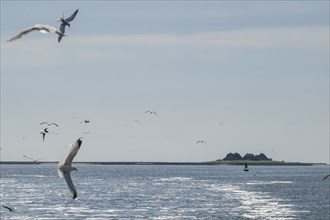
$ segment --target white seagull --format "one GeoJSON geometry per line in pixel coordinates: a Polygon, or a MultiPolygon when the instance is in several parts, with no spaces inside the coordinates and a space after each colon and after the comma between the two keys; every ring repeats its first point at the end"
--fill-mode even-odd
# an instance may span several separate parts
{"type": "MultiPolygon", "coordinates": [[[[73,20],[74,20],[74,19],[77,14],[79,9],[77,9],[71,16],[65,19],[64,18],[64,14],[63,16],[59,18],[59,22],[60,21],[62,22],[60,26],[60,30],[64,35],[65,31],[65,26],[69,26],[70,29],[70,24],[69,22],[73,20]]],[[[58,42],[59,44],[63,36],[61,35],[59,35],[58,38],[58,42]]]]}
{"type": "Polygon", "coordinates": [[[136,120],[135,121],[134,123],[129,125],[125,125],[125,127],[131,127],[132,128],[138,125],[139,123],[140,125],[140,121],[136,120]]]}
{"type": "Polygon", "coordinates": [[[145,114],[148,114],[146,113],[157,115],[157,112],[148,110],[149,111],[145,111],[145,114]]]}
{"type": "Polygon", "coordinates": [[[66,36],[65,34],[58,30],[54,27],[47,25],[41,24],[37,24],[33,26],[28,28],[24,29],[18,33],[13,37],[11,39],[7,40],[7,42],[11,42],[21,38],[24,35],[29,33],[33,31],[40,31],[42,33],[51,33],[49,32],[55,33],[61,36],[66,36]]]}
{"type": "Polygon", "coordinates": [[[58,169],[58,173],[60,177],[64,177],[67,184],[72,195],[72,198],[75,199],[77,198],[77,193],[74,185],[70,176],[70,172],[74,170],[77,171],[79,171],[74,167],[72,167],[72,161],[76,155],[79,150],[82,143],[82,138],[79,138],[72,146],[70,151],[69,153],[63,162],[59,162],[58,169]]]}
{"type": "Polygon", "coordinates": [[[206,141],[202,140],[199,140],[195,143],[197,144],[202,143],[207,144],[206,141]]]}
{"type": "Polygon", "coordinates": [[[87,124],[85,123],[90,123],[90,120],[88,119],[86,119],[80,122],[81,124],[83,123],[87,124]]]}
{"type": "Polygon", "coordinates": [[[58,124],[54,123],[42,122],[41,121],[40,125],[47,124],[47,126],[49,126],[54,125],[58,127],[58,124]]]}
{"type": "Polygon", "coordinates": [[[23,154],[23,158],[24,157],[31,160],[33,163],[36,163],[41,160],[45,159],[47,158],[34,159],[23,154]]]}

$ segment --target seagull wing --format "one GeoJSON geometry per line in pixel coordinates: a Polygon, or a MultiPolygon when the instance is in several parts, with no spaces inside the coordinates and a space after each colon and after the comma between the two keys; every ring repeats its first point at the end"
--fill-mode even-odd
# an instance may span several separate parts
{"type": "Polygon", "coordinates": [[[14,209],[7,206],[3,205],[2,205],[2,207],[8,209],[11,213],[13,210],[14,209]]]}
{"type": "Polygon", "coordinates": [[[63,163],[63,165],[71,165],[71,164],[73,160],[73,159],[76,155],[79,150],[82,143],[81,139],[79,138],[73,145],[69,153],[65,159],[63,163]]]}
{"type": "Polygon", "coordinates": [[[50,123],[49,125],[53,125],[52,124],[58,127],[58,124],[54,123],[50,123]]]}
{"type": "MultiPolygon", "coordinates": [[[[62,22],[60,26],[60,30],[64,35],[65,32],[65,24],[63,23],[62,22]]],[[[63,35],[58,35],[58,44],[60,42],[63,36],[63,35]]]]}
{"type": "Polygon", "coordinates": [[[34,161],[34,159],[27,156],[23,154],[23,157],[27,158],[33,161],[34,161]]]}
{"type": "Polygon", "coordinates": [[[323,180],[328,179],[326,178],[330,177],[330,174],[329,174],[325,176],[321,179],[323,180]]]}
{"type": "Polygon", "coordinates": [[[43,138],[43,142],[45,138],[45,134],[47,133],[43,132],[42,131],[43,138]]]}
{"type": "Polygon", "coordinates": [[[46,122],[42,122],[41,124],[40,122],[40,125],[45,124],[50,125],[46,122]]]}
{"type": "MultiPolygon", "coordinates": [[[[65,19],[66,22],[70,22],[70,21],[74,20],[74,19],[77,14],[79,10],[78,8],[71,16],[65,19]]],[[[64,32],[63,31],[63,33],[64,33],[64,32]]]]}
{"type": "Polygon", "coordinates": [[[71,178],[70,173],[71,172],[67,172],[63,173],[64,178],[67,183],[67,184],[72,195],[72,197],[74,200],[77,196],[77,193],[74,185],[71,178]]]}
{"type": "Polygon", "coordinates": [[[36,27],[34,26],[32,27],[31,27],[24,29],[20,32],[18,33],[14,36],[8,40],[7,41],[7,42],[11,42],[21,38],[22,36],[36,30],[40,30],[36,27]]]}

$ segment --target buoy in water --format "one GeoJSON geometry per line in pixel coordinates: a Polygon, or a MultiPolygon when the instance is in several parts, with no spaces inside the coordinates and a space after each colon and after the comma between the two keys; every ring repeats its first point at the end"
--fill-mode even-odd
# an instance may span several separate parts
{"type": "Polygon", "coordinates": [[[246,161],[244,171],[249,171],[247,162],[246,161]]]}

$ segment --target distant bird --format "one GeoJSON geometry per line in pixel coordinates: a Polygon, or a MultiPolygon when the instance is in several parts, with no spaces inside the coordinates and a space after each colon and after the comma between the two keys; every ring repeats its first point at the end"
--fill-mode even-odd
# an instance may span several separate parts
{"type": "Polygon", "coordinates": [[[74,158],[79,150],[82,143],[82,138],[79,138],[72,146],[70,151],[69,153],[63,162],[59,162],[58,171],[58,173],[60,177],[64,177],[66,181],[73,199],[76,199],[77,197],[77,192],[71,178],[70,174],[73,170],[77,171],[78,170],[74,167],[72,167],[72,162],[74,158]]]}
{"type": "Polygon", "coordinates": [[[47,124],[47,126],[49,126],[54,125],[58,127],[58,124],[54,123],[42,122],[41,121],[40,125],[47,124]]]}
{"type": "Polygon", "coordinates": [[[197,144],[201,143],[206,144],[207,144],[206,141],[202,140],[198,140],[196,143],[197,144]]]}
{"type": "Polygon", "coordinates": [[[330,178],[330,174],[329,174],[325,176],[321,179],[324,180],[326,180],[329,176],[330,178]]]}
{"type": "Polygon", "coordinates": [[[29,33],[33,31],[40,31],[42,33],[50,33],[50,32],[58,34],[60,36],[66,36],[65,34],[58,30],[54,27],[47,25],[41,24],[37,24],[33,26],[28,28],[24,29],[8,40],[7,41],[7,42],[11,42],[21,38],[24,35],[29,33]]]}
{"type": "Polygon", "coordinates": [[[81,123],[90,123],[90,121],[91,120],[87,119],[80,122],[81,123]]]}
{"type": "Polygon", "coordinates": [[[11,212],[15,211],[13,210],[15,209],[4,205],[2,205],[2,207],[7,209],[11,212]]]}
{"type": "Polygon", "coordinates": [[[42,129],[40,133],[40,135],[41,133],[43,137],[43,141],[44,141],[46,133],[50,133],[48,131],[48,127],[47,127],[43,129],[42,129]]]}
{"type": "MultiPolygon", "coordinates": [[[[77,14],[79,9],[77,9],[71,16],[65,19],[64,20],[64,15],[58,19],[60,19],[61,20],[58,20],[62,22],[60,26],[60,30],[64,35],[65,31],[65,27],[68,26],[69,26],[70,29],[70,25],[69,21],[70,23],[73,19],[74,21],[74,19],[77,14]]],[[[58,38],[58,42],[59,44],[63,36],[59,35],[58,38]]]]}
{"type": "Polygon", "coordinates": [[[40,160],[42,160],[46,158],[34,159],[23,154],[23,157],[30,159],[31,161],[35,163],[39,161],[40,160]]]}
{"type": "Polygon", "coordinates": [[[224,121],[223,121],[219,123],[220,126],[224,124],[224,121]]]}
{"type": "Polygon", "coordinates": [[[146,113],[157,115],[157,112],[148,110],[149,111],[145,111],[145,114],[148,114],[146,113]]]}
{"type": "Polygon", "coordinates": [[[140,121],[136,120],[135,121],[134,123],[129,125],[124,125],[127,127],[132,127],[132,128],[138,125],[139,123],[140,125],[140,121]]]}

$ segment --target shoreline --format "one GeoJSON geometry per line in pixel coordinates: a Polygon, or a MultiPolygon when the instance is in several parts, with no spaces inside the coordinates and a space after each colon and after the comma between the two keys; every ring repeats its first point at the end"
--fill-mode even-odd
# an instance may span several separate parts
{"type": "MultiPolygon", "coordinates": [[[[269,161],[222,161],[200,162],[89,162],[79,161],[77,162],[73,162],[74,164],[91,165],[188,165],[192,166],[199,165],[217,166],[226,165],[243,166],[246,162],[252,166],[285,166],[330,166],[329,164],[323,163],[315,163],[295,162],[291,162],[269,161]]],[[[0,161],[0,165],[36,165],[59,164],[55,161],[43,161],[39,162],[27,161],[0,161]]]]}

